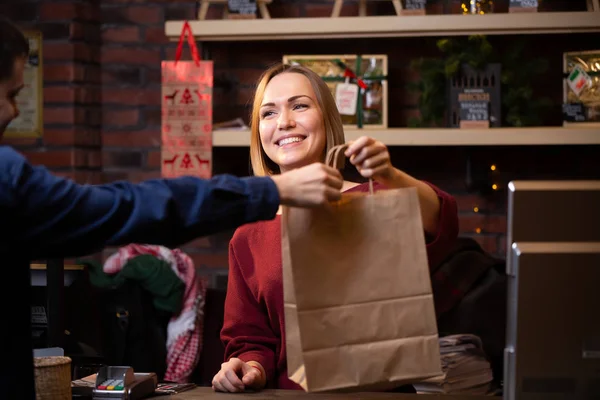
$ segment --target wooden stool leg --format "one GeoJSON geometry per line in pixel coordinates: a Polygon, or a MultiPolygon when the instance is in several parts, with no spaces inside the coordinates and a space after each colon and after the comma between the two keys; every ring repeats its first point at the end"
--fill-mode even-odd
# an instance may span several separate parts
{"type": "Polygon", "coordinates": [[[343,6],[343,0],[335,0],[335,1],[331,17],[339,17],[341,12],[342,4],[343,6]]]}
{"type": "Polygon", "coordinates": [[[395,9],[395,11],[397,15],[401,15],[402,9],[402,5],[400,0],[392,0],[393,5],[395,9]]]}
{"type": "Polygon", "coordinates": [[[208,0],[202,0],[201,3],[198,14],[198,19],[200,20],[204,20],[206,17],[210,3],[208,0]]]}
{"type": "Polygon", "coordinates": [[[367,7],[366,0],[359,0],[359,16],[363,17],[366,16],[367,16],[367,7]]]}
{"type": "Polygon", "coordinates": [[[263,19],[271,19],[270,14],[268,9],[266,3],[262,2],[263,1],[258,0],[258,5],[261,15],[263,19]]]}
{"type": "Polygon", "coordinates": [[[592,6],[593,10],[591,11],[600,12],[600,0],[593,0],[593,2],[592,6]]]}

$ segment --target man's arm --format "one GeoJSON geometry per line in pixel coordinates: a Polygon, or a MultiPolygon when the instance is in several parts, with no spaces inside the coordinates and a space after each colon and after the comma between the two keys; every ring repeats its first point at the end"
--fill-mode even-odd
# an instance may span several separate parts
{"type": "Polygon", "coordinates": [[[0,219],[2,223],[0,250],[26,252],[30,258],[69,257],[88,254],[108,245],[119,245],[135,242],[176,246],[198,237],[237,227],[246,223],[274,218],[280,201],[277,186],[270,178],[238,178],[231,176],[219,176],[209,180],[187,177],[170,180],[154,180],[135,185],[125,182],[94,186],[90,185],[79,185],[69,180],[56,177],[42,167],[31,166],[21,155],[9,148],[0,148],[0,219]]]}

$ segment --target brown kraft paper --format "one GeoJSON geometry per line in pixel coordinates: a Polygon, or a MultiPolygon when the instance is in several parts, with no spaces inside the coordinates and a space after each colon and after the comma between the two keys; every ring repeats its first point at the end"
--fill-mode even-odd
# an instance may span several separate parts
{"type": "MultiPolygon", "coordinates": [[[[422,221],[416,188],[382,190],[374,194],[362,193],[346,193],[340,201],[320,209],[282,208],[282,249],[286,346],[289,378],[309,392],[330,391],[385,390],[409,383],[421,381],[441,374],[438,336],[422,221]]],[[[330,150],[327,159],[328,164],[340,167],[343,151],[340,147],[330,150]]]]}

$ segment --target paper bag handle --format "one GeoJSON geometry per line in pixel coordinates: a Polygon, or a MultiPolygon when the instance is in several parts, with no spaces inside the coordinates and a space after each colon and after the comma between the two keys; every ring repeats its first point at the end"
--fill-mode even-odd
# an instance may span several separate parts
{"type": "Polygon", "coordinates": [[[182,29],[175,56],[175,66],[179,60],[180,60],[183,48],[183,46],[186,36],[191,50],[192,57],[195,63],[199,68],[200,64],[200,60],[201,60],[197,46],[194,37],[193,33],[189,24],[187,21],[185,21],[182,29]]]}
{"type": "MultiPolygon", "coordinates": [[[[345,152],[349,146],[348,144],[343,144],[332,147],[327,153],[326,158],[326,165],[335,168],[339,170],[343,169],[345,165],[345,158],[346,160],[345,152]]],[[[369,193],[373,194],[374,192],[372,179],[369,179],[369,193]]]]}

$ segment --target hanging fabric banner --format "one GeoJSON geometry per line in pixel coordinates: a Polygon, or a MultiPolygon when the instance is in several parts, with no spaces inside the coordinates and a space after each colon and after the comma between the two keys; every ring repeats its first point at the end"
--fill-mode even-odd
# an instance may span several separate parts
{"type": "Polygon", "coordinates": [[[182,30],[174,61],[165,61],[161,62],[162,80],[162,124],[161,173],[163,177],[170,178],[188,175],[192,175],[204,178],[210,178],[212,174],[212,101],[213,79],[213,62],[201,60],[190,25],[186,20],[182,30]],[[191,50],[193,61],[180,61],[181,55],[186,37],[191,50]]]}

